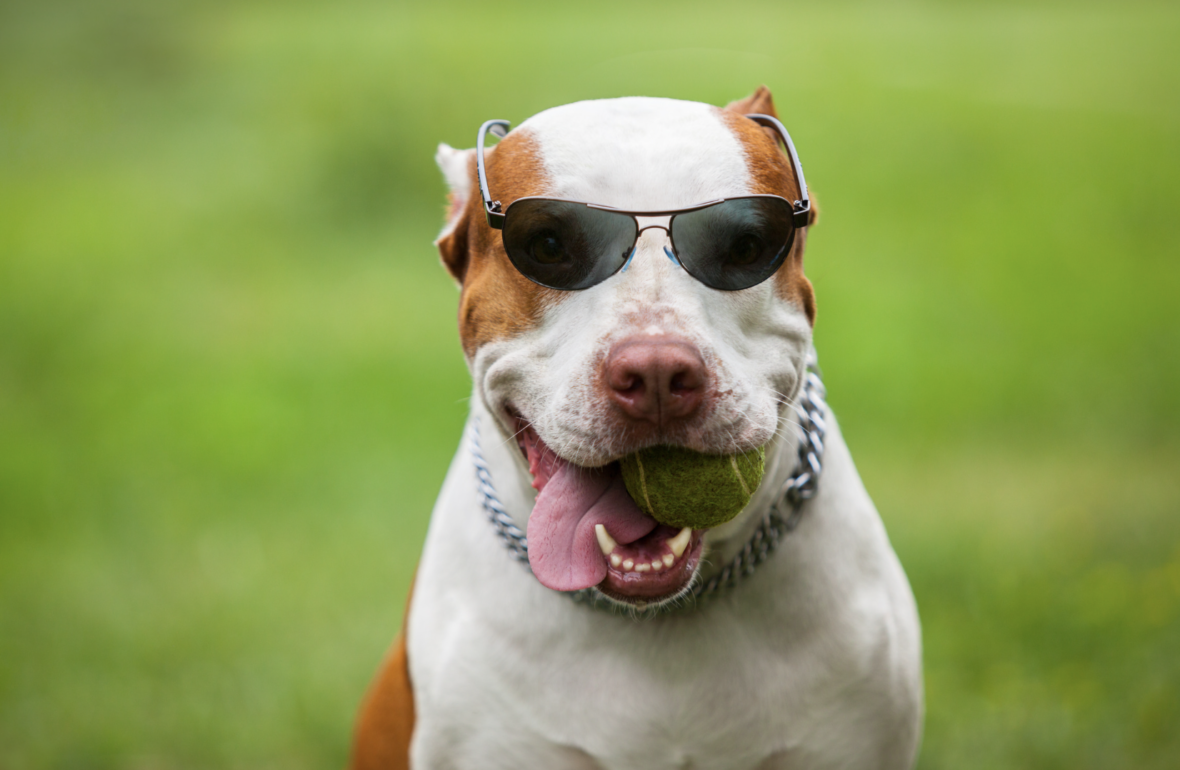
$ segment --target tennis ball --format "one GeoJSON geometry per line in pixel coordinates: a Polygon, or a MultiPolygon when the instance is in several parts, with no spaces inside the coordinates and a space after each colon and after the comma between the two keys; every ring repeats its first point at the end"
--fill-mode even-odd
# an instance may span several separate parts
{"type": "Polygon", "coordinates": [[[621,460],[623,479],[629,494],[640,508],[659,522],[670,526],[703,529],[714,527],[732,519],[744,508],[761,482],[764,472],[765,449],[761,448],[734,455],[712,455],[699,453],[682,447],[656,446],[629,455],[621,460]]]}

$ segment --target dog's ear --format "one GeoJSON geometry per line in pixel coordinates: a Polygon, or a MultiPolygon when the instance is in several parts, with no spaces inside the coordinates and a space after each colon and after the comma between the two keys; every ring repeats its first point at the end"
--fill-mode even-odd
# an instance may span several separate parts
{"type": "MultiPolygon", "coordinates": [[[[764,85],[760,85],[750,96],[734,101],[725,106],[725,110],[743,115],[754,114],[763,114],[778,118],[770,90],[764,85]]],[[[818,204],[813,191],[809,190],[810,205],[809,227],[817,222],[819,214],[818,204]]],[[[768,128],[763,128],[777,145],[779,141],[777,133],[768,128]]]]}
{"type": "Polygon", "coordinates": [[[473,172],[474,150],[457,150],[442,142],[438,148],[435,158],[449,187],[446,223],[435,243],[444,266],[460,284],[464,280],[468,262],[468,218],[467,211],[473,188],[473,172]]]}
{"type": "MultiPolygon", "coordinates": [[[[758,114],[768,115],[772,117],[778,118],[773,102],[770,90],[764,85],[760,85],[751,95],[745,98],[731,102],[724,109],[741,115],[758,114]]],[[[779,140],[777,133],[772,129],[764,126],[763,131],[777,144],[779,140]]]]}
{"type": "Polygon", "coordinates": [[[763,114],[778,118],[773,102],[770,90],[764,85],[760,85],[751,95],[743,99],[737,100],[726,105],[725,109],[729,111],[744,115],[751,114],[763,114]]]}

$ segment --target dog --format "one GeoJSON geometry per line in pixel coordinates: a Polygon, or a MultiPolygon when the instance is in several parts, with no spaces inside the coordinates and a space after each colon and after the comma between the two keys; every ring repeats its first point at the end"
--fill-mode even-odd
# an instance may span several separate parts
{"type": "Polygon", "coordinates": [[[505,134],[502,121],[485,124],[472,151],[440,145],[437,160],[451,189],[446,226],[436,243],[444,265],[461,287],[457,326],[474,384],[468,427],[435,506],[402,629],[361,706],[351,768],[734,768],[908,768],[916,760],[923,710],[920,626],[912,591],[809,365],[817,303],[803,268],[804,243],[815,216],[800,164],[767,90],[725,106],[640,97],[574,103],[542,112],[505,134]],[[638,510],[620,478],[618,459],[657,444],[721,456],[765,446],[765,477],[736,518],[705,531],[665,526],[638,510]],[[488,132],[505,135],[485,151],[488,132]]]}

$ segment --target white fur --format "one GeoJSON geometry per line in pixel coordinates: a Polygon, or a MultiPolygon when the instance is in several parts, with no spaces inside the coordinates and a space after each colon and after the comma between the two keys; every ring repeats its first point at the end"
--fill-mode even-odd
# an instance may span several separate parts
{"type": "Polygon", "coordinates": [[[468,172],[468,165],[473,150],[458,150],[445,143],[439,143],[435,158],[452,193],[464,199],[470,194],[471,182],[468,172]]]}
{"type": "MultiPolygon", "coordinates": [[[[918,741],[922,697],[918,620],[908,584],[830,413],[821,491],[774,557],[737,589],[687,614],[635,621],[583,607],[542,586],[501,547],[479,507],[471,461],[464,447],[456,455],[433,515],[408,621],[408,649],[417,716],[411,757],[415,768],[903,768],[911,766],[918,741]]],[[[600,465],[634,448],[600,429],[606,404],[594,383],[605,350],[623,337],[668,331],[697,344],[722,397],[701,425],[677,438],[699,450],[719,451],[771,442],[767,478],[742,516],[706,535],[711,570],[739,549],[793,463],[797,434],[782,403],[796,396],[812,332],[802,309],[776,297],[771,281],[741,292],[717,292],[695,281],[663,255],[664,233],[645,232],[630,269],[589,290],[564,295],[529,333],[481,346],[470,362],[476,387],[471,410],[483,429],[483,448],[502,502],[523,529],[534,501],[526,466],[504,423],[504,404],[513,403],[557,453],[582,465],[600,465]]],[[[552,195],[641,210],[671,209],[751,190],[743,148],[711,106],[660,99],[621,99],[574,104],[543,112],[521,125],[538,141],[552,195]]],[[[470,184],[452,173],[462,152],[440,149],[440,164],[452,184],[470,184]]]]}
{"type": "Polygon", "coordinates": [[[666,99],[632,97],[570,104],[545,111],[520,124],[539,141],[549,179],[550,195],[635,210],[669,210],[729,195],[746,194],[750,179],[741,144],[720,119],[717,108],[704,104],[666,99]]]}
{"type": "Polygon", "coordinates": [[[472,191],[472,187],[468,169],[469,162],[474,150],[457,150],[444,143],[440,143],[436,151],[435,159],[454,198],[453,210],[456,214],[448,219],[439,237],[443,237],[453,230],[462,215],[463,208],[472,191]]]}

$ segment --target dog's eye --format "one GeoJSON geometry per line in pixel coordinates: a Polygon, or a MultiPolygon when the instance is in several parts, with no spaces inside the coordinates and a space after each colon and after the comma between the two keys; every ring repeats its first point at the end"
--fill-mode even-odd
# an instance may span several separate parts
{"type": "Polygon", "coordinates": [[[556,234],[551,231],[543,231],[532,238],[529,247],[529,253],[534,260],[541,264],[554,264],[564,261],[566,257],[564,246],[556,234]]]}
{"type": "Polygon", "coordinates": [[[727,265],[742,267],[749,266],[756,262],[762,253],[762,241],[757,235],[747,234],[736,239],[731,246],[726,261],[727,265]]]}

